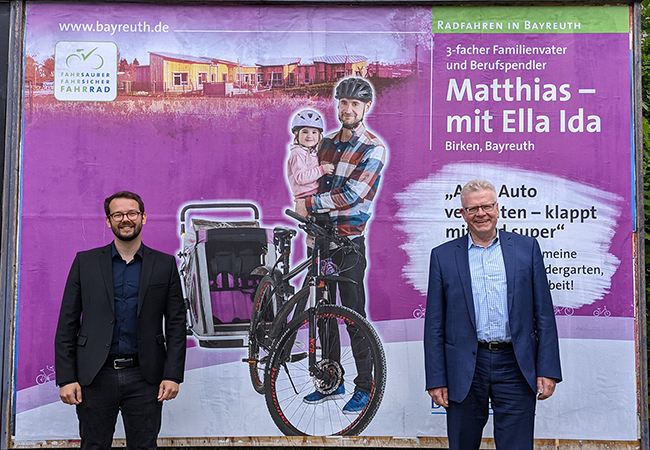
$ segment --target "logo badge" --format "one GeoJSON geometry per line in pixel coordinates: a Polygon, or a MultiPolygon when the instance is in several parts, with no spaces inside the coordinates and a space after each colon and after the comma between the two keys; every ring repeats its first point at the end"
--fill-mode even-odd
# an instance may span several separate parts
{"type": "Polygon", "coordinates": [[[64,41],[57,43],[55,49],[55,68],[54,87],[55,99],[62,101],[113,101],[117,95],[117,60],[118,50],[116,44],[112,42],[64,41]]]}

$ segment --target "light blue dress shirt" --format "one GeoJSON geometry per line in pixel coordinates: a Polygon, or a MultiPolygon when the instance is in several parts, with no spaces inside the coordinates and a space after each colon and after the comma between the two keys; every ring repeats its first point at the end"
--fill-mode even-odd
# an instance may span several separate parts
{"type": "Polygon", "coordinates": [[[496,341],[501,342],[511,342],[511,337],[508,317],[507,290],[507,282],[504,261],[498,234],[488,247],[475,245],[470,234],[468,241],[468,250],[472,289],[478,340],[484,342],[496,341]]]}

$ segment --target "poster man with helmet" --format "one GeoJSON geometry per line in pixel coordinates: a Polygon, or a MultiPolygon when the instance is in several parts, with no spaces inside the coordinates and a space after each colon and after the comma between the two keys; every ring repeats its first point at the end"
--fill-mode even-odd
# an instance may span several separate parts
{"type": "MultiPolygon", "coordinates": [[[[370,110],[373,100],[373,88],[367,80],[355,76],[342,79],[336,86],[337,114],[342,128],[325,136],[318,152],[318,156],[321,164],[327,163],[335,165],[333,174],[324,176],[320,179],[318,193],[296,201],[296,211],[304,215],[327,214],[340,235],[350,237],[359,249],[358,253],[335,252],[333,261],[347,278],[353,279],[356,283],[341,283],[330,288],[333,298],[338,288],[342,305],[351,308],[366,318],[366,302],[364,282],[366,265],[365,231],[372,212],[372,204],[380,184],[381,172],[387,162],[387,147],[365,126],[364,119],[370,110]]],[[[357,414],[367,403],[371,389],[371,362],[363,350],[351,342],[359,375],[354,380],[354,395],[343,408],[344,413],[357,414]]],[[[345,392],[345,386],[341,385],[336,391],[328,395],[315,391],[304,398],[306,403],[319,403],[341,397],[345,392]]],[[[334,360],[339,355],[330,355],[334,360]]]]}

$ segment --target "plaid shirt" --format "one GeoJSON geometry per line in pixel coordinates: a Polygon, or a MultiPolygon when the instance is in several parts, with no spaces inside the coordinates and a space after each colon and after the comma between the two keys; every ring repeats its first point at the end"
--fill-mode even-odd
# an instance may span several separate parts
{"type": "Polygon", "coordinates": [[[329,213],[330,219],[337,228],[340,236],[356,236],[363,235],[367,223],[370,217],[372,204],[380,182],[380,174],[386,162],[387,150],[383,143],[361,123],[354,131],[353,136],[346,142],[340,141],[341,131],[329,134],[324,139],[319,152],[319,161],[335,164],[335,173],[330,176],[326,175],[320,179],[319,193],[306,199],[306,206],[309,213],[329,213]]]}

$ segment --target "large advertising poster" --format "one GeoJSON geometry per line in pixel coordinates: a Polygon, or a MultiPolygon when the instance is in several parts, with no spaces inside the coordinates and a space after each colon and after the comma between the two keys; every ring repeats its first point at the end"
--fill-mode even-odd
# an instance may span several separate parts
{"type": "MultiPolygon", "coordinates": [[[[308,108],[321,114],[326,135],[341,128],[333,89],[341,79],[353,76],[370,82],[375,95],[363,123],[385,148],[373,170],[380,175],[365,234],[367,265],[365,283],[367,320],[378,336],[386,371],[373,380],[381,389],[372,414],[352,422],[339,412],[353,391],[349,372],[343,402],[327,402],[329,410],[304,409],[303,397],[318,386],[308,376],[302,386],[290,378],[298,412],[311,418],[299,432],[321,435],[344,432],[374,436],[446,436],[444,410],[434,406],[425,391],[422,337],[430,249],[468,231],[460,215],[460,186],[477,176],[494,182],[498,195],[500,228],[539,239],[556,312],[564,379],[552,398],[537,404],[536,438],[637,440],[635,377],[630,12],[628,7],[552,7],[218,6],[170,6],[27,3],[24,120],[21,178],[15,441],[79,439],[74,408],[60,402],[54,380],[54,335],[65,280],[76,252],[108,244],[113,237],[104,220],[103,200],[118,189],[141,194],[149,217],[141,235],[148,246],[178,256],[191,325],[184,382],[177,399],[164,403],[162,437],[280,436],[291,431],[275,424],[299,420],[286,411],[274,411],[276,383],[264,383],[264,366],[275,360],[262,349],[251,358],[251,321],[255,321],[255,300],[261,277],[249,274],[259,265],[272,264],[275,254],[273,227],[298,227],[283,211],[295,206],[286,168],[293,140],[290,127],[297,113],[308,108]]],[[[305,259],[305,233],[293,238],[292,265],[305,259]]],[[[302,362],[298,352],[277,363],[278,367],[302,362]]],[[[351,344],[341,333],[341,352],[351,344]]],[[[290,281],[299,290],[301,276],[290,281]]],[[[116,437],[125,436],[119,423],[116,437]]]]}

